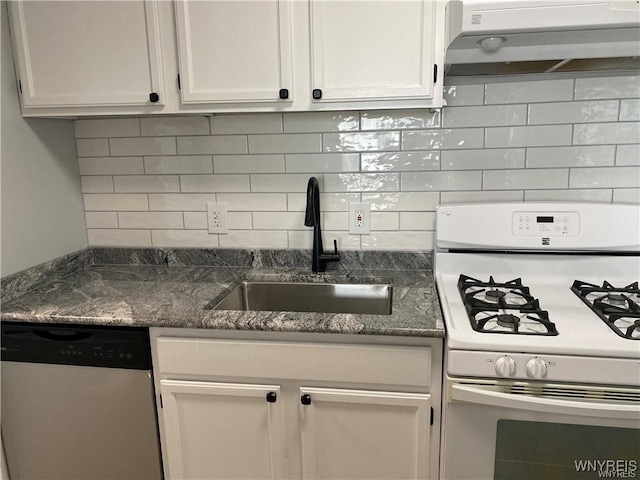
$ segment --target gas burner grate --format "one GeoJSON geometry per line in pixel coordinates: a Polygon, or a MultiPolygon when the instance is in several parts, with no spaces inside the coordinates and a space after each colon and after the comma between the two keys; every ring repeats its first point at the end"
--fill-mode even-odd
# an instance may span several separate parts
{"type": "Polygon", "coordinates": [[[544,335],[549,336],[558,335],[555,324],[548,319],[548,312],[540,308],[538,300],[531,296],[529,288],[523,285],[520,278],[503,283],[496,282],[492,276],[486,282],[461,274],[458,281],[458,288],[469,317],[473,330],[483,333],[494,333],[528,335],[544,335]]]}
{"type": "Polygon", "coordinates": [[[600,286],[578,280],[574,280],[571,290],[619,336],[633,340],[640,340],[640,289],[637,281],[625,287],[619,288],[606,281],[600,286]]]}

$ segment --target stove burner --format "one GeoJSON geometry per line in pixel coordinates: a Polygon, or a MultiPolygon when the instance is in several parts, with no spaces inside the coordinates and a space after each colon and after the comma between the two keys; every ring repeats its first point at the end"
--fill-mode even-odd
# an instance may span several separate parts
{"type": "Polygon", "coordinates": [[[460,275],[458,282],[458,288],[469,317],[473,330],[483,333],[494,333],[532,335],[559,335],[554,324],[548,320],[548,313],[540,308],[538,300],[531,296],[528,287],[522,285],[520,278],[503,283],[496,282],[491,275],[487,283],[465,275],[460,275]]]}
{"type": "Polygon", "coordinates": [[[514,315],[510,314],[499,314],[496,318],[497,324],[503,327],[511,328],[515,331],[517,330],[517,326],[520,322],[519,318],[514,315]]]}
{"type": "Polygon", "coordinates": [[[505,297],[506,293],[502,291],[498,290],[489,290],[485,292],[485,299],[490,302],[494,303],[498,303],[501,298],[505,297]]]}
{"type": "Polygon", "coordinates": [[[640,289],[637,281],[625,287],[617,288],[605,280],[602,286],[591,284],[576,279],[570,289],[619,336],[633,340],[640,340],[640,301],[640,289]]]}

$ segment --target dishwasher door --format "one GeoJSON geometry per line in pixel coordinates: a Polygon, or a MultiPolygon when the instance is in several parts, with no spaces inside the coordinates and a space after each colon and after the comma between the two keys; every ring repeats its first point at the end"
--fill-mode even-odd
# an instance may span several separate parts
{"type": "MultiPolygon", "coordinates": [[[[4,356],[1,365],[1,390],[2,438],[5,449],[9,477],[13,480],[30,479],[99,480],[116,479],[162,479],[151,370],[145,369],[119,368],[19,361],[8,361],[10,344],[6,342],[2,346],[4,356]]],[[[78,356],[105,350],[105,345],[87,344],[89,339],[75,335],[82,340],[55,342],[57,349],[67,352],[74,348],[78,356]]]]}

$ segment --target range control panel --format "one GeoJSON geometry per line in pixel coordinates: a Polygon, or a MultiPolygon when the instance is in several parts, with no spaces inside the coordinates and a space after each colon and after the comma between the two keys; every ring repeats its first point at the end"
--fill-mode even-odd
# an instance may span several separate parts
{"type": "Polygon", "coordinates": [[[580,217],[578,212],[537,212],[518,211],[513,213],[512,222],[512,233],[517,236],[573,237],[580,235],[580,217]]]}

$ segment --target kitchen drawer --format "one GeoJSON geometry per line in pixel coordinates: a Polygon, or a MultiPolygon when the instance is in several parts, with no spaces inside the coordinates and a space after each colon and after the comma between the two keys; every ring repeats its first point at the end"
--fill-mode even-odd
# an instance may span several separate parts
{"type": "Polygon", "coordinates": [[[265,378],[327,382],[340,382],[429,388],[431,384],[431,348],[424,346],[415,347],[405,346],[323,344],[284,342],[245,341],[166,337],[158,337],[157,342],[158,374],[165,378],[200,375],[210,377],[265,378]]]}

